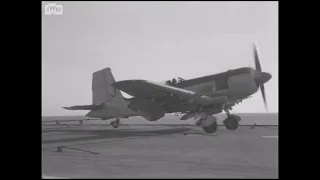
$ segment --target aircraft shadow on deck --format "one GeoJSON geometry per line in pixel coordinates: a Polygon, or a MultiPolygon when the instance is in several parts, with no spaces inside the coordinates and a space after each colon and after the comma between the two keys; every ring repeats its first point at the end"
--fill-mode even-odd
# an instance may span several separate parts
{"type": "Polygon", "coordinates": [[[67,129],[58,129],[42,130],[42,133],[57,132],[59,133],[74,134],[75,136],[80,135],[92,135],[88,137],[78,137],[68,138],[49,140],[42,140],[42,144],[62,143],[71,142],[87,141],[94,140],[105,139],[120,138],[141,137],[146,137],[157,136],[173,134],[178,134],[190,131],[193,128],[174,128],[174,129],[150,130],[146,131],[132,130],[120,130],[122,129],[116,130],[89,130],[67,129]]]}

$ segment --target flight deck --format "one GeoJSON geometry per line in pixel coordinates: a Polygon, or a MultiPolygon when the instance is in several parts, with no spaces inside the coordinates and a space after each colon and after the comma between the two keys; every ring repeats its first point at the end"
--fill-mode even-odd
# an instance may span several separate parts
{"type": "Polygon", "coordinates": [[[239,127],[236,131],[229,131],[220,125],[218,131],[214,134],[205,134],[201,128],[193,125],[161,125],[157,124],[139,125],[121,124],[117,130],[106,124],[57,124],[44,124],[42,128],[42,171],[44,176],[71,178],[278,178],[278,130],[277,126],[263,126],[259,127],[243,126],[239,127]]]}

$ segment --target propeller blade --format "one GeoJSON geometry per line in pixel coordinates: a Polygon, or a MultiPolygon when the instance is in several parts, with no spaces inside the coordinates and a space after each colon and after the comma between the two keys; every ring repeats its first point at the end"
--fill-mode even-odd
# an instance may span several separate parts
{"type": "Polygon", "coordinates": [[[260,88],[262,95],[265,107],[268,112],[267,100],[266,102],[266,100],[265,89],[263,83],[262,85],[261,83],[260,88]]]}
{"type": "MultiPolygon", "coordinates": [[[[255,65],[255,70],[260,73],[262,72],[262,70],[261,66],[258,52],[257,47],[257,46],[254,42],[253,44],[253,49],[255,65]]],[[[259,87],[263,98],[264,104],[266,111],[268,111],[268,108],[266,98],[264,84],[260,83],[262,84],[259,83],[258,85],[259,87]]]]}
{"type": "Polygon", "coordinates": [[[262,72],[261,65],[260,64],[259,57],[256,44],[254,42],[253,48],[254,46],[254,53],[255,67],[257,71],[262,72]]]}

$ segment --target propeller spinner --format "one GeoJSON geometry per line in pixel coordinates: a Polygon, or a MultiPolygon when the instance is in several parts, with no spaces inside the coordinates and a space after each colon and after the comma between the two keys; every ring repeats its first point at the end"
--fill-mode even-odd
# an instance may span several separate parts
{"type": "Polygon", "coordinates": [[[266,98],[265,92],[264,83],[268,82],[271,78],[272,77],[270,73],[264,72],[262,72],[261,64],[260,63],[259,56],[256,44],[254,42],[253,46],[254,54],[255,70],[257,73],[258,74],[256,78],[255,76],[255,80],[260,89],[260,90],[262,94],[263,99],[266,110],[268,111],[268,108],[266,98]]]}

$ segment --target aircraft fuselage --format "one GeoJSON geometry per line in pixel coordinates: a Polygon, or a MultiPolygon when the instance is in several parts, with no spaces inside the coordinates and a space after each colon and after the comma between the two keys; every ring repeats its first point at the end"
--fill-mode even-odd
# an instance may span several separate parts
{"type": "MultiPolygon", "coordinates": [[[[254,69],[246,67],[244,68],[240,68],[212,75],[182,81],[172,86],[185,89],[196,92],[200,92],[212,97],[221,94],[227,96],[232,99],[243,98],[251,95],[257,92],[259,88],[259,84],[256,82],[262,82],[262,80],[256,81],[259,76],[254,69]]],[[[141,116],[141,112],[134,111],[127,106],[131,103],[123,99],[123,101],[115,100],[111,99],[110,101],[105,104],[103,108],[97,109],[99,110],[89,112],[86,116],[93,117],[106,117],[103,119],[109,119],[114,117],[131,116],[141,116]]],[[[190,106],[188,110],[193,110],[194,107],[190,106]]],[[[266,79],[269,80],[268,77],[264,79],[266,79]]]]}
{"type": "Polygon", "coordinates": [[[222,93],[234,98],[241,97],[250,96],[258,91],[258,87],[255,81],[254,76],[251,74],[254,73],[254,69],[250,68],[238,68],[240,69],[231,70],[221,73],[188,80],[182,81],[173,86],[177,87],[182,88],[196,92],[200,92],[205,93],[209,96],[214,96],[222,93]]]}

